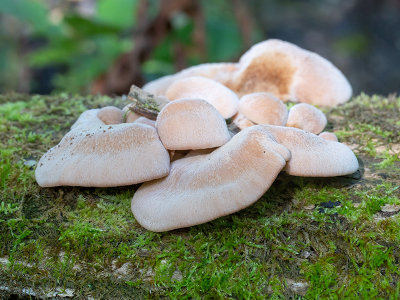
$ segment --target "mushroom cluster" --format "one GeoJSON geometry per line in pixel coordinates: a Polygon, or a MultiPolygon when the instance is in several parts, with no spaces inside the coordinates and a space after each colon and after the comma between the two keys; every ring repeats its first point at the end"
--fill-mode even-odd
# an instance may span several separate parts
{"type": "Polygon", "coordinates": [[[109,187],[143,183],[135,193],[131,203],[131,209],[137,221],[148,230],[159,232],[201,224],[238,211],[254,203],[267,191],[281,171],[293,176],[325,177],[345,175],[357,171],[359,165],[354,153],[345,145],[338,142],[334,133],[323,132],[327,122],[325,114],[313,105],[332,106],[347,101],[351,96],[351,86],[341,72],[328,61],[316,54],[279,40],[268,40],[254,46],[242,56],[238,63],[203,64],[151,82],[144,86],[143,91],[133,85],[128,97],[132,102],[124,108],[108,107],[88,110],[82,114],[61,141],[40,158],[35,174],[38,184],[43,187],[66,185],[73,186],[109,187]],[[301,102],[288,109],[284,101],[301,102]]]}

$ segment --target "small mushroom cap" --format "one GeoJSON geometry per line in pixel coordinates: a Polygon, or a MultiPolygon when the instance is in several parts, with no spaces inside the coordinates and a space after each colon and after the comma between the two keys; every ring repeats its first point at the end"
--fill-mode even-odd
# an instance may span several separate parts
{"type": "Polygon", "coordinates": [[[128,108],[132,105],[134,104],[128,104],[122,109],[123,115],[123,119],[125,122],[126,123],[132,123],[136,120],[141,117],[141,116],[128,108]]]}
{"type": "Polygon", "coordinates": [[[295,104],[291,109],[290,108],[286,126],[298,128],[316,134],[318,134],[323,131],[327,123],[327,119],[324,113],[315,107],[309,104],[305,103],[295,104]]]}
{"type": "MultiPolygon", "coordinates": [[[[168,153],[161,143],[155,129],[147,125],[127,123],[112,125],[99,125],[95,122],[77,126],[63,137],[59,144],[48,151],[39,161],[35,174],[38,184],[43,187],[47,187],[64,185],[71,186],[83,186],[104,187],[128,185],[139,183],[166,176],[169,172],[170,161],[168,153]]],[[[85,116],[96,114],[98,110],[81,114],[85,116]]]]}
{"type": "Polygon", "coordinates": [[[184,150],[212,148],[221,146],[230,140],[230,136],[225,121],[215,108],[205,100],[199,99],[180,99],[169,103],[159,112],[156,122],[156,129],[164,146],[169,150],[184,150]]]}
{"type": "Polygon", "coordinates": [[[255,123],[260,124],[268,124],[273,125],[284,126],[286,123],[288,115],[288,111],[285,104],[279,99],[274,96],[273,94],[265,92],[259,92],[245,95],[240,99],[238,107],[239,112],[245,116],[249,120],[255,123]]]}
{"type": "Polygon", "coordinates": [[[303,49],[293,44],[279,40],[271,39],[266,41],[259,43],[250,48],[241,58],[239,62],[239,68],[230,81],[226,85],[240,95],[248,94],[254,92],[271,92],[279,98],[285,101],[288,100],[310,103],[315,105],[328,106],[334,106],[338,104],[346,102],[352,96],[352,88],[348,81],[341,71],[336,68],[332,63],[315,53],[303,49]]]}
{"type": "Polygon", "coordinates": [[[243,130],[249,127],[256,125],[256,124],[247,119],[244,115],[239,112],[234,116],[234,117],[232,121],[240,130],[243,130]]]}
{"type": "Polygon", "coordinates": [[[330,132],[321,132],[318,136],[326,140],[338,142],[338,138],[337,137],[334,133],[330,132]]]}
{"type": "Polygon", "coordinates": [[[297,176],[316,177],[323,177],[340,176],[353,173],[357,171],[359,167],[358,161],[352,150],[342,143],[326,140],[314,134],[296,128],[267,125],[261,125],[275,138],[277,142],[281,144],[290,150],[292,157],[288,162],[285,169],[286,173],[297,176]]]}
{"type": "Polygon", "coordinates": [[[123,111],[120,109],[116,107],[112,106],[109,106],[102,108],[98,111],[97,116],[104,124],[108,125],[119,124],[123,122],[123,111]]]}
{"type": "Polygon", "coordinates": [[[193,98],[204,99],[216,108],[223,118],[227,119],[233,116],[237,111],[237,105],[239,100],[235,93],[223,85],[216,81],[204,77],[194,76],[177,80],[168,88],[166,96],[171,100],[186,98],[193,98]]]}
{"type": "Polygon", "coordinates": [[[136,192],[132,200],[131,207],[136,220],[144,227],[149,230],[159,232],[201,224],[238,211],[249,206],[259,199],[269,188],[290,157],[290,152],[284,147],[274,141],[265,129],[259,125],[243,130],[231,139],[228,143],[208,154],[191,156],[172,162],[170,175],[164,178],[143,184],[136,192]]]}
{"type": "Polygon", "coordinates": [[[136,124],[144,124],[152,127],[155,128],[155,123],[157,123],[153,120],[151,120],[145,117],[140,117],[133,122],[136,124]]]}

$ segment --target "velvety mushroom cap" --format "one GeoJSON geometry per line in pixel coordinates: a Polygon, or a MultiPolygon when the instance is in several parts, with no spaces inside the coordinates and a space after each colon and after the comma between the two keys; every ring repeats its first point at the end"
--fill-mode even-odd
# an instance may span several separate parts
{"type": "Polygon", "coordinates": [[[136,124],[143,124],[148,125],[154,128],[155,128],[155,123],[157,123],[153,120],[151,120],[145,117],[140,117],[133,122],[136,124]]]}
{"type": "Polygon", "coordinates": [[[347,101],[352,96],[352,88],[345,76],[330,62],[317,54],[303,49],[293,44],[279,40],[271,39],[266,41],[259,43],[250,48],[241,58],[239,62],[239,68],[230,81],[226,85],[240,95],[256,92],[270,92],[277,96],[279,99],[303,102],[324,106],[333,106],[347,101]]]}
{"type": "Polygon", "coordinates": [[[112,106],[109,106],[102,108],[98,111],[97,116],[104,124],[108,125],[119,124],[123,122],[123,111],[120,109],[116,107],[112,106]]]}
{"type": "Polygon", "coordinates": [[[358,161],[352,150],[342,143],[326,140],[314,134],[296,128],[267,125],[259,125],[264,127],[276,140],[276,141],[289,149],[292,156],[286,166],[285,170],[289,175],[312,177],[324,177],[339,176],[353,173],[357,171],[359,167],[358,161]]]}
{"type": "Polygon", "coordinates": [[[255,123],[260,124],[266,124],[283,126],[286,124],[288,113],[286,106],[280,99],[276,98],[273,94],[264,92],[259,92],[245,95],[240,99],[238,107],[239,112],[245,116],[249,120],[255,123]]]}
{"type": "Polygon", "coordinates": [[[204,100],[200,99],[183,99],[172,101],[163,108],[158,115],[156,122],[156,128],[162,142],[166,149],[171,150],[180,150],[201,149],[218,147],[229,141],[230,137],[225,121],[214,107],[204,100]]]}
{"type": "Polygon", "coordinates": [[[247,119],[246,117],[239,112],[234,117],[232,121],[240,130],[243,130],[249,127],[256,125],[256,124],[247,119]]]}
{"type": "Polygon", "coordinates": [[[311,105],[304,103],[294,105],[291,109],[290,108],[286,126],[291,127],[295,127],[316,134],[318,134],[323,131],[327,123],[327,119],[324,113],[315,107],[311,105]]]}
{"type": "Polygon", "coordinates": [[[338,138],[337,137],[334,133],[330,132],[321,132],[318,136],[326,140],[338,142],[338,138]]]}
{"type": "Polygon", "coordinates": [[[131,204],[132,211],[137,221],[148,230],[159,232],[201,224],[238,211],[249,206],[259,199],[269,188],[290,157],[290,152],[284,147],[274,141],[265,129],[260,126],[254,126],[239,133],[223,146],[208,154],[191,156],[180,159],[172,163],[170,173],[167,177],[144,184],[136,191],[131,204]]]}
{"type": "Polygon", "coordinates": [[[239,100],[235,93],[223,85],[216,81],[204,77],[196,76],[181,79],[174,81],[172,85],[168,89],[166,95],[168,99],[173,100],[185,98],[189,98],[204,99],[216,108],[223,118],[227,119],[233,116],[237,111],[237,105],[239,100]]]}
{"type": "MultiPolygon", "coordinates": [[[[155,129],[149,126],[140,124],[124,123],[116,125],[108,125],[88,124],[84,127],[81,123],[64,136],[58,145],[49,150],[39,161],[35,174],[38,184],[43,187],[60,186],[60,185],[77,186],[109,187],[135,184],[166,176],[169,172],[170,161],[168,153],[161,143],[155,129]]],[[[87,116],[97,112],[98,110],[82,114],[87,116]]]]}

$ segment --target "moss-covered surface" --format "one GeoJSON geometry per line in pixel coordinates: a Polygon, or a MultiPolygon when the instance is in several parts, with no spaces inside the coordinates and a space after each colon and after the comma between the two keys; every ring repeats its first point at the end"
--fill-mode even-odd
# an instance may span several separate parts
{"type": "Polygon", "coordinates": [[[121,107],[126,103],[126,99],[97,96],[83,97],[63,94],[52,96],[25,96],[12,94],[0,96],[0,297],[29,291],[41,296],[55,290],[72,292],[77,299],[91,296],[96,299],[161,297],[258,298],[302,298],[400,298],[400,217],[395,212],[389,213],[380,211],[387,204],[400,204],[400,158],[400,98],[360,95],[344,106],[326,111],[329,119],[328,130],[336,131],[341,141],[353,148],[361,163],[360,172],[346,177],[322,179],[299,178],[281,174],[268,192],[257,202],[245,210],[200,226],[163,233],[153,233],[145,230],[136,222],[130,210],[130,201],[137,186],[104,189],[71,187],[39,188],[34,179],[34,163],[51,147],[57,144],[83,110],[112,104],[121,107]],[[332,208],[323,208],[325,202],[341,204],[332,208]]]}

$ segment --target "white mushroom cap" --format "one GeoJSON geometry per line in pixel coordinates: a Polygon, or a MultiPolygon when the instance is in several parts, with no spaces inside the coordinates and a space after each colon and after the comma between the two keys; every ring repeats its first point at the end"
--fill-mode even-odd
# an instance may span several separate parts
{"type": "Polygon", "coordinates": [[[172,101],[163,108],[158,115],[156,122],[156,128],[162,142],[166,149],[171,150],[180,150],[201,149],[218,147],[224,144],[230,140],[230,136],[225,121],[214,107],[204,100],[200,99],[182,99],[180,100],[172,101]]]}
{"type": "Polygon", "coordinates": [[[120,109],[116,107],[112,106],[109,106],[102,108],[98,111],[97,116],[104,124],[108,125],[119,124],[123,122],[123,111],[120,109]]]}
{"type": "Polygon", "coordinates": [[[223,85],[216,81],[204,77],[196,76],[181,79],[174,81],[172,85],[168,89],[166,95],[168,99],[173,100],[185,98],[196,98],[205,100],[215,107],[222,116],[227,119],[233,116],[237,111],[237,105],[239,100],[235,93],[223,85]]]}
{"type": "Polygon", "coordinates": [[[321,132],[318,136],[326,140],[338,142],[338,138],[337,137],[334,133],[330,132],[321,132]]]}
{"type": "Polygon", "coordinates": [[[155,128],[155,123],[157,123],[153,120],[151,120],[145,117],[140,117],[133,122],[133,123],[138,124],[143,124],[148,125],[154,128],[155,128]]]}
{"type": "Polygon", "coordinates": [[[305,103],[295,104],[291,109],[290,108],[286,126],[291,127],[295,127],[316,134],[322,132],[325,127],[327,123],[327,119],[324,113],[315,107],[309,104],[305,103]]]}
{"type": "Polygon", "coordinates": [[[129,109],[130,106],[133,105],[132,103],[127,105],[122,109],[123,114],[124,114],[123,118],[126,124],[127,123],[132,123],[136,120],[142,116],[129,109]]]}
{"type": "Polygon", "coordinates": [[[262,125],[276,140],[276,141],[289,149],[292,156],[286,166],[285,170],[289,175],[312,177],[324,177],[339,176],[353,173],[357,171],[359,167],[357,159],[353,152],[345,145],[341,143],[326,140],[314,134],[296,128],[267,125],[262,125]]]}
{"type": "Polygon", "coordinates": [[[352,96],[352,88],[345,76],[332,63],[315,53],[303,49],[293,44],[279,40],[271,39],[266,41],[259,43],[250,48],[241,58],[239,62],[239,70],[235,73],[230,82],[226,84],[227,86],[240,95],[256,92],[271,92],[279,98],[283,100],[289,100],[309,103],[324,106],[334,106],[338,104],[346,102],[352,96]]]}
{"type": "Polygon", "coordinates": [[[245,116],[249,120],[255,123],[260,124],[266,124],[284,126],[286,123],[288,115],[288,111],[285,104],[279,99],[274,96],[273,94],[265,92],[254,93],[245,95],[240,99],[238,107],[239,112],[245,116]]]}
{"type": "Polygon", "coordinates": [[[241,130],[243,130],[249,127],[256,125],[256,124],[247,119],[246,117],[239,112],[233,117],[232,122],[241,130]]]}
{"type": "Polygon", "coordinates": [[[259,199],[269,188],[290,157],[290,152],[284,147],[273,140],[266,130],[259,125],[242,131],[232,138],[230,142],[208,154],[191,156],[172,162],[170,175],[162,179],[143,184],[136,192],[132,200],[131,208],[136,220],[144,227],[149,230],[159,232],[201,224],[238,211],[249,206],[259,199]]]}
{"type": "MultiPolygon", "coordinates": [[[[169,155],[159,139],[155,129],[147,125],[126,123],[115,125],[99,125],[95,122],[77,126],[65,135],[58,145],[49,150],[39,161],[35,174],[38,184],[43,187],[59,186],[59,185],[105,187],[128,185],[139,183],[166,176],[169,172],[169,155]]],[[[81,117],[90,116],[99,111],[94,110],[83,113],[81,117]]]]}

